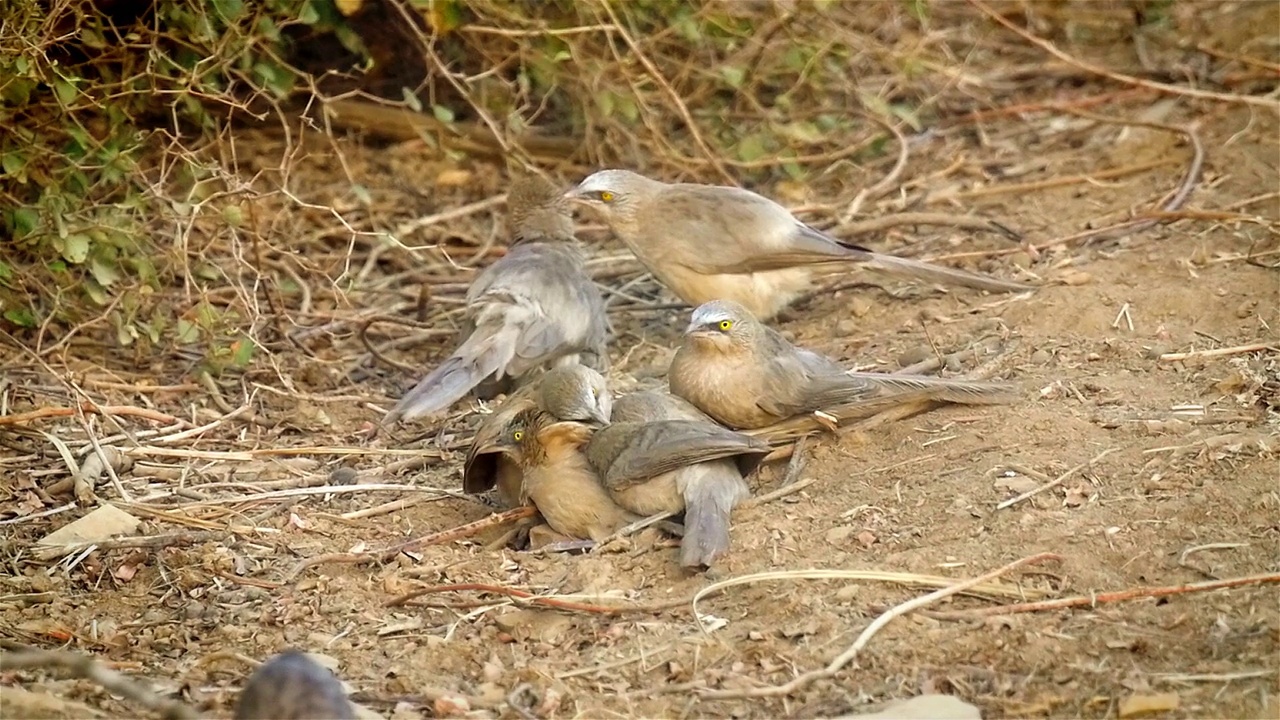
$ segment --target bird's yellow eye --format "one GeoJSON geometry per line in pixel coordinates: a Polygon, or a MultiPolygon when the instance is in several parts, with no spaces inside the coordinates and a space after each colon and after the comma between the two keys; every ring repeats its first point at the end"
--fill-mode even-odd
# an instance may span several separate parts
{"type": "Polygon", "coordinates": [[[718,324],[718,328],[722,331],[726,332],[730,330],[733,325],[733,321],[727,319],[721,320],[718,324]]]}
{"type": "Polygon", "coordinates": [[[525,434],[523,430],[517,430],[512,433],[512,438],[515,442],[519,442],[523,440],[525,434]]]}
{"type": "Polygon", "coordinates": [[[599,194],[599,199],[603,202],[608,203],[613,201],[615,197],[614,193],[607,191],[601,191],[599,194]]]}

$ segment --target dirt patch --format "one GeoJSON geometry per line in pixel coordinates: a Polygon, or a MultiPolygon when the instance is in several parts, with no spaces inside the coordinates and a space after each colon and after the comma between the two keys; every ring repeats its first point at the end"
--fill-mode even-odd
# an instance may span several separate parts
{"type": "MultiPolygon", "coordinates": [[[[495,226],[487,213],[466,218],[441,237],[461,261],[441,280],[402,253],[357,257],[352,308],[318,299],[307,322],[331,327],[299,338],[300,352],[275,355],[220,389],[241,412],[193,441],[168,445],[146,439],[142,421],[92,422],[99,434],[187,452],[147,454],[121,477],[146,534],[210,533],[191,542],[98,552],[57,562],[33,557],[32,542],[83,511],[50,512],[68,500],[40,494],[68,474],[48,436],[28,431],[5,433],[4,484],[24,520],[4,526],[6,576],[0,579],[0,636],[34,645],[69,643],[223,717],[254,659],[294,646],[334,657],[359,701],[388,717],[419,717],[450,709],[441,696],[465,698],[476,715],[516,716],[509,702],[555,717],[826,717],[925,692],[953,693],[981,707],[985,717],[1115,716],[1126,699],[1174,694],[1172,717],[1275,717],[1280,610],[1275,584],[963,620],[919,612],[892,622],[842,672],[785,696],[749,696],[829,663],[881,612],[925,591],[876,582],[768,581],[737,586],[698,603],[721,627],[704,633],[689,604],[613,615],[525,608],[502,596],[471,590],[437,593],[391,608],[387,601],[425,586],[478,584],[560,594],[604,595],[646,607],[688,598],[714,580],[796,569],[878,570],[966,578],[1043,551],[1062,558],[1012,576],[1026,587],[1064,597],[1277,573],[1279,554],[1280,355],[1265,351],[1196,355],[1178,362],[1161,356],[1279,341],[1280,124],[1272,110],[1152,94],[1095,112],[1197,127],[1207,158],[1183,220],[1092,242],[1051,242],[1148,210],[1179,185],[1193,151],[1182,134],[1061,114],[1002,115],[978,126],[915,139],[906,178],[930,178],[912,201],[998,218],[1041,247],[1033,252],[1001,238],[933,228],[898,230],[870,242],[879,250],[941,258],[1010,275],[1018,265],[1048,281],[1039,293],[1017,298],[941,292],[872,278],[886,288],[852,287],[814,295],[781,324],[797,341],[860,367],[886,369],[989,341],[1001,349],[986,361],[1027,388],[1026,400],[1006,408],[946,408],[902,422],[809,443],[804,491],[735,514],[733,550],[709,576],[681,573],[671,541],[648,532],[592,556],[546,556],[483,547],[489,537],[422,549],[383,565],[326,564],[282,585],[281,576],[304,557],[387,545],[482,518],[490,511],[474,501],[426,492],[460,486],[458,441],[476,420],[470,415],[368,443],[363,433],[411,377],[369,357],[357,329],[392,297],[404,311],[426,275],[434,282],[426,307],[455,309],[471,265],[488,259],[495,226]],[[353,468],[358,492],[280,497],[267,492],[343,479],[353,468]],[[998,503],[1084,464],[1051,489],[1002,510],[998,503]],[[425,448],[423,467],[411,468],[385,449],[425,448]],[[418,504],[363,518],[352,513],[402,498],[418,504]],[[297,456],[224,454],[298,447],[297,456]],[[735,691],[744,697],[717,700],[702,693],[735,691]],[[394,483],[394,490],[360,489],[367,483],[394,483]]],[[[148,371],[126,352],[77,342],[38,364],[16,349],[7,360],[6,412],[48,404],[51,369],[112,404],[142,407],[203,423],[223,417],[182,363],[155,360],[148,371]]],[[[502,183],[494,167],[426,166],[420,145],[368,148],[353,143],[345,160],[375,195],[421,215],[491,197],[502,183]],[[404,190],[425,175],[440,183],[434,196],[404,190]]],[[[687,312],[627,301],[616,304],[615,386],[621,391],[658,384],[687,312]]],[[[90,683],[23,673],[0,675],[0,683],[51,694],[123,718],[138,711],[90,683]]],[[[623,260],[598,263],[605,284],[643,301],[666,298],[623,260]]],[[[393,359],[425,369],[447,347],[406,333],[387,352],[393,359]]],[[[317,157],[307,165],[308,190],[317,201],[339,197],[337,163],[317,157]]],[[[1244,47],[1259,24],[1240,21],[1216,28],[1215,47],[1244,47]]],[[[37,426],[78,450],[86,446],[82,425],[60,419],[37,426]]],[[[770,467],[753,479],[758,495],[778,488],[784,468],[770,467]]],[[[993,604],[961,596],[929,608],[942,613],[993,604]]],[[[600,240],[598,255],[622,258],[618,246],[600,240]]],[[[310,261],[337,277],[344,267],[313,257],[310,261]]],[[[276,221],[281,244],[294,227],[276,221]]],[[[903,209],[886,200],[875,214],[903,209]]],[[[98,493],[116,499],[108,479],[98,493]]],[[[370,329],[375,344],[393,336],[370,329]]]]}

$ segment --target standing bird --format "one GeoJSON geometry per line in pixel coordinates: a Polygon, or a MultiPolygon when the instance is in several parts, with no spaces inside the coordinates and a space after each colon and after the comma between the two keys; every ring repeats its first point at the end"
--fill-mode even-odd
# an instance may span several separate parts
{"type": "Polygon", "coordinates": [[[239,698],[234,716],[235,720],[355,720],[358,714],[347,698],[340,683],[331,672],[313,661],[301,652],[291,650],[275,656],[260,666],[251,676],[239,698]]]}
{"type": "Polygon", "coordinates": [[[594,209],[648,270],[685,303],[695,306],[717,299],[734,300],[766,322],[811,288],[818,272],[829,272],[833,263],[859,262],[873,268],[926,280],[1000,292],[1027,291],[1031,286],[876,252],[840,241],[796,219],[785,207],[754,192],[734,187],[693,184],[667,184],[630,171],[614,169],[595,172],[566,194],[571,200],[594,209]]]}
{"type": "Polygon", "coordinates": [[[1008,384],[950,380],[927,376],[846,371],[828,357],[792,345],[776,331],[759,322],[743,305],[722,299],[697,306],[668,372],[669,390],[726,426],[738,429],[758,429],[795,416],[851,402],[886,398],[925,399],[964,404],[995,404],[1011,402],[1016,396],[1016,388],[1008,384]]]}
{"type": "Polygon", "coordinates": [[[617,505],[643,516],[684,511],[684,533],[681,543],[680,564],[685,567],[709,567],[730,545],[730,518],[733,508],[751,494],[745,479],[771,450],[765,442],[724,428],[684,400],[664,392],[649,391],[630,394],[618,400],[613,424],[596,432],[586,449],[588,459],[617,505]]]}
{"type": "Polygon", "coordinates": [[[516,417],[525,410],[540,409],[558,420],[579,422],[600,427],[610,423],[612,399],[603,376],[586,366],[575,364],[551,369],[521,386],[504,400],[502,404],[480,424],[466,455],[463,471],[463,488],[465,492],[475,494],[486,492],[496,485],[498,500],[503,507],[511,508],[522,504],[522,471],[503,441],[516,417]]]}
{"type": "Polygon", "coordinates": [[[508,195],[508,224],[514,239],[509,252],[478,275],[466,293],[467,317],[464,326],[465,340],[445,361],[406,393],[384,418],[384,423],[417,418],[448,407],[487,379],[518,378],[535,369],[553,363],[564,363],[577,354],[583,363],[603,372],[607,369],[607,322],[603,298],[586,272],[582,252],[574,237],[572,216],[561,192],[544,180],[532,174],[513,183],[508,195]]]}

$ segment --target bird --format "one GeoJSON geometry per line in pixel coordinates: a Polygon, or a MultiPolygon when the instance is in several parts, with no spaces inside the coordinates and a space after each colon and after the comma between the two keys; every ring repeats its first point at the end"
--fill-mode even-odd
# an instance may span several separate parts
{"type": "Polygon", "coordinates": [[[826,356],[793,345],[773,329],[760,322],[740,303],[720,299],[696,307],[668,371],[669,392],[686,400],[722,424],[738,430],[762,428],[791,417],[855,401],[890,398],[925,399],[965,404],[994,404],[1011,402],[1017,395],[1017,387],[1006,383],[951,380],[936,377],[847,371],[826,356]]]}
{"type": "Polygon", "coordinates": [[[1034,289],[1029,285],[880,253],[839,240],[798,220],[783,206],[752,191],[734,187],[685,183],[671,185],[622,168],[597,171],[565,193],[572,202],[593,209],[636,257],[664,285],[691,307],[717,299],[732,300],[746,307],[762,321],[770,320],[813,287],[818,273],[831,272],[833,263],[859,262],[873,268],[931,281],[1001,292],[1019,292],[1034,289]]]}
{"type": "Polygon", "coordinates": [[[644,517],[660,513],[684,513],[684,532],[681,542],[680,565],[687,568],[710,567],[730,546],[730,516],[733,508],[751,494],[745,479],[770,451],[770,446],[762,440],[726,429],[684,400],[662,391],[647,391],[628,394],[617,401],[612,424],[597,431],[585,448],[587,459],[617,505],[644,517]]]}
{"type": "Polygon", "coordinates": [[[261,665],[251,676],[238,700],[234,716],[235,720],[355,720],[357,716],[355,709],[347,698],[340,682],[332,673],[299,651],[290,650],[275,656],[261,665]]]}
{"type": "Polygon", "coordinates": [[[530,500],[553,530],[571,538],[603,542],[623,527],[642,518],[619,507],[604,488],[582,450],[591,439],[593,430],[588,424],[572,421],[559,421],[549,413],[535,407],[522,410],[513,419],[501,441],[523,473],[521,501],[530,500]]]}
{"type": "Polygon", "coordinates": [[[605,378],[596,371],[584,365],[575,364],[553,368],[521,385],[502,402],[479,426],[468,450],[463,467],[463,491],[474,494],[482,493],[497,487],[498,503],[507,509],[521,504],[522,471],[502,442],[516,416],[528,409],[539,408],[559,420],[576,421],[599,427],[609,424],[613,402],[605,378]]]}
{"type": "Polygon", "coordinates": [[[466,315],[461,334],[466,337],[450,356],[403,395],[383,419],[383,424],[418,418],[445,409],[487,380],[520,377],[540,367],[577,361],[602,372],[608,369],[607,341],[608,327],[603,298],[586,271],[582,251],[575,239],[572,215],[562,190],[534,174],[515,179],[508,193],[508,224],[514,238],[509,252],[478,275],[466,293],[466,315]]]}

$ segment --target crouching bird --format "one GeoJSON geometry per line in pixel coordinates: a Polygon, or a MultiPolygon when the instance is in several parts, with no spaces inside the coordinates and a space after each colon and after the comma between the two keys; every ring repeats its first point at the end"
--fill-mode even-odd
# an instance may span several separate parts
{"type": "Polygon", "coordinates": [[[445,409],[487,380],[515,379],[544,366],[576,360],[604,373],[607,369],[607,321],[603,299],[585,269],[582,251],[574,238],[572,216],[561,191],[539,177],[530,175],[514,182],[508,194],[508,226],[514,237],[509,252],[478,275],[467,291],[463,342],[438,366],[408,391],[384,417],[383,423],[416,418],[445,409]]]}
{"type": "Polygon", "coordinates": [[[1017,386],[1005,383],[951,380],[928,376],[846,371],[830,358],[791,344],[776,331],[759,322],[744,306],[734,302],[721,300],[706,303],[696,308],[667,374],[671,393],[684,399],[720,423],[735,429],[759,429],[798,415],[861,401],[931,400],[963,404],[998,404],[1012,402],[1018,397],[1017,386]]]}
{"type": "Polygon", "coordinates": [[[593,173],[567,194],[574,202],[592,208],[647,269],[684,302],[694,306],[721,298],[737,302],[765,322],[812,289],[818,279],[851,263],[923,280],[998,292],[1027,291],[1034,287],[935,264],[879,253],[837,239],[802,222],[781,205],[754,192],[734,187],[684,183],[671,185],[627,170],[613,169],[593,173]]]}
{"type": "Polygon", "coordinates": [[[671,396],[642,397],[630,402],[631,395],[620,399],[615,406],[615,422],[597,432],[582,423],[559,421],[537,408],[523,411],[512,420],[506,440],[522,472],[524,492],[554,530],[570,537],[601,541],[628,524],[652,514],[685,512],[685,525],[681,548],[681,564],[687,567],[708,566],[729,546],[729,512],[748,492],[744,479],[771,450],[763,441],[722,428],[671,396]]]}
{"type": "Polygon", "coordinates": [[[524,503],[523,473],[506,440],[515,418],[526,410],[538,409],[561,421],[574,421],[596,427],[608,425],[611,416],[612,400],[605,378],[594,370],[582,365],[575,364],[554,368],[524,383],[508,396],[479,425],[466,455],[463,468],[463,491],[474,494],[486,492],[496,487],[498,501],[503,507],[512,508],[524,503]]]}
{"type": "Polygon", "coordinates": [[[357,716],[355,709],[347,698],[340,683],[332,673],[309,658],[302,652],[290,650],[277,655],[261,665],[251,676],[239,698],[234,716],[235,720],[355,720],[357,716]]]}

